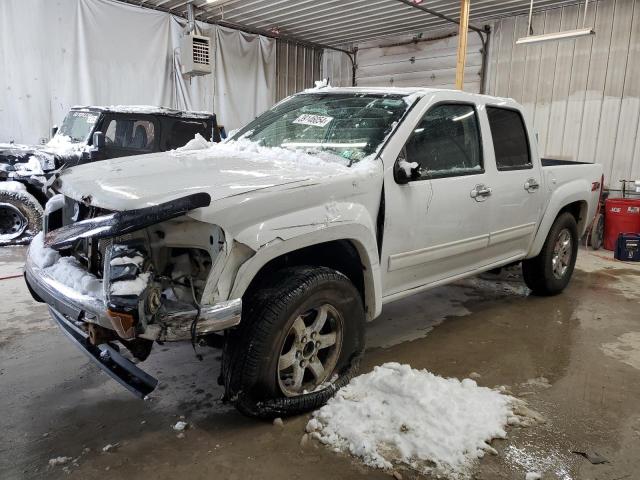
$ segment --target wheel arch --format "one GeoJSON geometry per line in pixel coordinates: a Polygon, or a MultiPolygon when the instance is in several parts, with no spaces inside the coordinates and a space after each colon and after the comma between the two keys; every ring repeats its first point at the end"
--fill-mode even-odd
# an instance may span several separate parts
{"type": "Polygon", "coordinates": [[[288,245],[291,241],[283,241],[271,246],[260,249],[240,267],[230,294],[231,298],[243,297],[259,287],[269,276],[272,272],[285,267],[306,265],[328,267],[340,272],[349,278],[361,294],[367,320],[372,320],[381,312],[381,291],[377,253],[372,254],[361,241],[355,238],[336,238],[329,240],[298,245],[288,245]]]}
{"type": "MultiPolygon", "coordinates": [[[[539,254],[552,226],[558,217],[563,213],[568,212],[572,214],[576,220],[579,239],[584,234],[589,222],[590,215],[594,210],[593,206],[590,206],[588,193],[582,189],[573,192],[565,191],[562,187],[552,194],[553,195],[542,218],[538,229],[533,241],[527,258],[532,258],[539,254]]],[[[572,185],[568,184],[567,188],[572,185]]]]}

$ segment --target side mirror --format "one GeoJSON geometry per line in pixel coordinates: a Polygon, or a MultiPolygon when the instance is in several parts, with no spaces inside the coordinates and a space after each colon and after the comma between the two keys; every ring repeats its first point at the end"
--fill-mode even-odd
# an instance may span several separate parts
{"type": "Polygon", "coordinates": [[[93,133],[93,145],[95,148],[100,149],[104,148],[105,144],[105,136],[103,132],[97,131],[93,133]]]}
{"type": "Polygon", "coordinates": [[[394,166],[394,178],[398,184],[405,184],[420,177],[420,165],[416,162],[408,162],[403,151],[398,158],[394,166]]]}
{"type": "Polygon", "coordinates": [[[53,125],[51,129],[51,138],[55,137],[55,134],[56,136],[58,130],[58,126],[57,125],[53,125]]]}

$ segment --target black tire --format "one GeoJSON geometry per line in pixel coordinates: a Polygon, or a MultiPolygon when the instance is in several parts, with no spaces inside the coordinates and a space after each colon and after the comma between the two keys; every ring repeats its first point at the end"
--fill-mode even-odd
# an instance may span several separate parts
{"type": "Polygon", "coordinates": [[[558,216],[551,228],[539,255],[533,258],[523,261],[522,265],[524,281],[535,295],[546,296],[555,295],[563,291],[570,281],[575,265],[578,249],[578,233],[576,220],[571,213],[565,212],[558,216]],[[565,232],[569,233],[571,250],[567,260],[566,268],[560,276],[558,272],[554,273],[554,250],[559,239],[565,232]]]}
{"type": "Polygon", "coordinates": [[[0,185],[0,246],[11,245],[19,245],[29,243],[33,238],[42,228],[43,208],[35,197],[26,191],[20,190],[15,191],[11,190],[3,190],[0,185]]]}
{"type": "Polygon", "coordinates": [[[239,327],[229,332],[223,354],[222,372],[225,388],[225,397],[234,404],[239,411],[246,415],[261,418],[283,417],[307,412],[323,405],[338,389],[347,384],[357,370],[360,358],[364,350],[364,328],[365,318],[362,299],[358,291],[345,275],[326,267],[291,267],[279,271],[272,275],[266,283],[244,300],[242,319],[239,327]],[[279,379],[279,361],[281,352],[294,322],[301,314],[321,305],[330,304],[344,320],[341,324],[341,347],[335,354],[337,359],[329,377],[339,376],[324,388],[290,397],[283,392],[279,379]]]}
{"type": "Polygon", "coordinates": [[[604,238],[604,215],[599,213],[593,224],[590,234],[590,245],[593,250],[599,250],[602,246],[604,238]]]}

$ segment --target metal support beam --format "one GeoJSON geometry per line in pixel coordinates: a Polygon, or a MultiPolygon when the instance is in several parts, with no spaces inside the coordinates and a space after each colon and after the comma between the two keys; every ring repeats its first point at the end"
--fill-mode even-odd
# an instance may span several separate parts
{"type": "Polygon", "coordinates": [[[456,87],[459,91],[464,89],[464,73],[466,60],[468,28],[470,8],[470,0],[461,0],[460,20],[459,27],[456,72],[456,87]]]}
{"type": "MultiPolygon", "coordinates": [[[[477,33],[481,40],[483,46],[482,49],[482,60],[481,83],[481,93],[486,93],[486,74],[488,59],[489,38],[491,31],[490,27],[486,25],[482,28],[469,24],[467,19],[467,25],[464,31],[471,30],[477,33]]],[[[414,8],[460,26],[462,21],[441,13],[417,3],[415,3],[411,0],[394,0],[414,8]]],[[[466,39],[465,41],[465,53],[466,51],[466,39]]]]}
{"type": "MultiPolygon", "coordinates": [[[[426,7],[419,3],[415,3],[410,0],[395,0],[406,5],[420,10],[424,12],[432,15],[452,23],[459,25],[461,22],[453,17],[443,14],[434,10],[430,8],[426,7]]],[[[476,32],[480,33],[484,33],[484,29],[477,27],[473,25],[468,25],[468,28],[476,32]]]]}

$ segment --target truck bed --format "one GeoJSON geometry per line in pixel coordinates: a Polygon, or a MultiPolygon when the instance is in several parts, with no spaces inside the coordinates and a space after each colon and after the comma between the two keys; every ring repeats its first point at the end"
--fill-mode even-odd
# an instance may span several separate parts
{"type": "Polygon", "coordinates": [[[566,160],[549,158],[541,158],[541,163],[542,167],[551,166],[575,165],[577,164],[581,165],[588,164],[592,164],[589,162],[583,162],[570,160],[566,160]]]}

